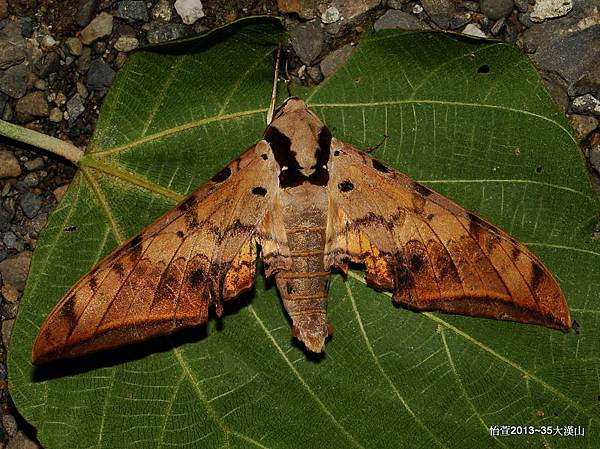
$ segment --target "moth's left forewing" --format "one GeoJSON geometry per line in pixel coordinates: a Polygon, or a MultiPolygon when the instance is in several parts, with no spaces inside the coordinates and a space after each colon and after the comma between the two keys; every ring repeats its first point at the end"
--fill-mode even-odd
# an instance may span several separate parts
{"type": "Polygon", "coordinates": [[[71,288],[50,314],[42,326],[33,348],[34,364],[67,357],[73,357],[129,344],[206,322],[212,305],[220,311],[221,303],[251,288],[254,282],[258,245],[269,245],[272,239],[268,217],[278,192],[276,166],[267,143],[262,141],[249,149],[187,198],[108,256],[71,288]]]}
{"type": "Polygon", "coordinates": [[[473,213],[347,144],[333,138],[328,168],[330,177],[328,187],[330,210],[326,251],[326,264],[344,269],[348,261],[365,264],[367,283],[378,288],[392,290],[396,301],[413,310],[432,310],[535,324],[566,330],[571,326],[567,303],[556,281],[539,259],[523,245],[505,232],[473,213]]]}

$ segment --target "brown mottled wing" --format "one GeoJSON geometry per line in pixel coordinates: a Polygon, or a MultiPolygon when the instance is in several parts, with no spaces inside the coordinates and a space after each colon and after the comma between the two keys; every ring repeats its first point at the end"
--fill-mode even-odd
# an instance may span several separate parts
{"type": "Polygon", "coordinates": [[[232,298],[253,286],[258,243],[281,250],[282,246],[271,242],[272,225],[267,217],[277,194],[277,167],[267,143],[262,141],[243,154],[180,204],[116,250],[73,286],[44,322],[33,347],[33,360],[35,364],[61,358],[74,357],[170,333],[178,329],[207,322],[210,304],[215,304],[220,314],[221,301],[232,298]]]}
{"type": "Polygon", "coordinates": [[[330,211],[326,252],[326,266],[338,266],[346,270],[348,261],[365,264],[367,282],[374,287],[392,291],[395,300],[410,309],[438,311],[542,325],[567,331],[572,326],[567,303],[556,281],[540,261],[520,242],[480,217],[343,142],[334,139],[329,164],[329,181],[330,211]]]}

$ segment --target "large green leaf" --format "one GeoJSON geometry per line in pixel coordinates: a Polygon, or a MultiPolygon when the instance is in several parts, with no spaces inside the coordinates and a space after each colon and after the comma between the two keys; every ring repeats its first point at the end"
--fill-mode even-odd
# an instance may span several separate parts
{"type": "Polygon", "coordinates": [[[317,88],[302,92],[314,111],[332,128],[335,136],[364,148],[390,136],[374,155],[493,221],[529,245],[554,272],[564,290],[581,331],[565,334],[535,326],[431,313],[415,313],[392,307],[390,297],[366,287],[360,273],[333,277],[328,314],[336,332],[323,359],[310,358],[291,340],[290,327],[274,288],[259,277],[253,297],[233,305],[223,319],[173,337],[66,363],[49,370],[34,371],[30,363],[31,345],[46,314],[74,282],[121,241],[135,233],[218,170],[261,136],[270,94],[274,43],[279,35],[274,25],[255,23],[234,26],[181,46],[136,53],[119,73],[105,103],[86,159],[39,241],[12,340],[9,363],[11,393],[22,415],[36,427],[45,448],[264,447],[463,448],[590,447],[600,436],[599,384],[600,244],[591,240],[598,209],[574,135],[526,58],[510,45],[435,33],[387,32],[363,37],[347,64],[317,88]],[[586,436],[490,436],[488,427],[496,425],[585,426],[586,436]]]}

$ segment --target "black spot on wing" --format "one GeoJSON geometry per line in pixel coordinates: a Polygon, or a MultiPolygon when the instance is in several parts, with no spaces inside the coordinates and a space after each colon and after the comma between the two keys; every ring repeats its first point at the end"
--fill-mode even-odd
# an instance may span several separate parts
{"type": "Polygon", "coordinates": [[[199,287],[202,283],[204,279],[204,273],[202,269],[194,269],[190,274],[188,280],[191,286],[195,288],[199,287]]]}
{"type": "Polygon", "coordinates": [[[329,180],[329,174],[326,167],[328,163],[330,155],[330,149],[332,136],[330,130],[324,125],[319,133],[318,140],[319,145],[315,153],[316,165],[312,168],[315,170],[309,177],[309,182],[314,185],[325,186],[329,180]]]}
{"type": "Polygon", "coordinates": [[[338,184],[338,187],[341,192],[348,192],[354,189],[354,186],[352,182],[348,180],[346,180],[338,184]]]}
{"type": "Polygon", "coordinates": [[[375,169],[379,171],[384,173],[388,173],[391,172],[391,169],[386,166],[379,161],[375,159],[372,159],[372,164],[375,169]]]}
{"type": "Polygon", "coordinates": [[[186,199],[176,207],[179,211],[184,212],[188,210],[194,206],[197,202],[197,201],[196,197],[192,195],[186,199]]]}
{"type": "Polygon", "coordinates": [[[263,196],[263,197],[267,194],[267,190],[263,187],[261,186],[257,186],[252,189],[252,193],[259,196],[263,196]]]}
{"type": "Polygon", "coordinates": [[[183,239],[185,234],[184,233],[183,231],[179,230],[176,233],[177,237],[180,237],[178,238],[183,239]]]}
{"type": "Polygon", "coordinates": [[[427,197],[433,193],[430,189],[416,182],[412,182],[412,188],[423,197],[427,197]]]}
{"type": "Polygon", "coordinates": [[[218,183],[224,182],[226,180],[231,176],[231,169],[228,167],[226,167],[210,179],[213,180],[211,181],[218,183]]]}

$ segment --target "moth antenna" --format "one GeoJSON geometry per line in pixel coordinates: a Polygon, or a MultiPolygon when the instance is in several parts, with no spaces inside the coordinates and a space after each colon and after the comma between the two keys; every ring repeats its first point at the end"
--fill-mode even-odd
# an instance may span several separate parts
{"type": "Polygon", "coordinates": [[[382,138],[375,146],[369,147],[364,150],[362,150],[366,153],[370,153],[374,151],[384,144],[385,140],[389,137],[388,135],[384,135],[382,138]]]}
{"type": "Polygon", "coordinates": [[[279,45],[277,51],[276,59],[275,64],[273,85],[270,106],[267,115],[267,126],[270,124],[273,118],[275,107],[277,92],[277,87],[279,72],[279,67],[281,52],[281,45],[279,45]]]}

